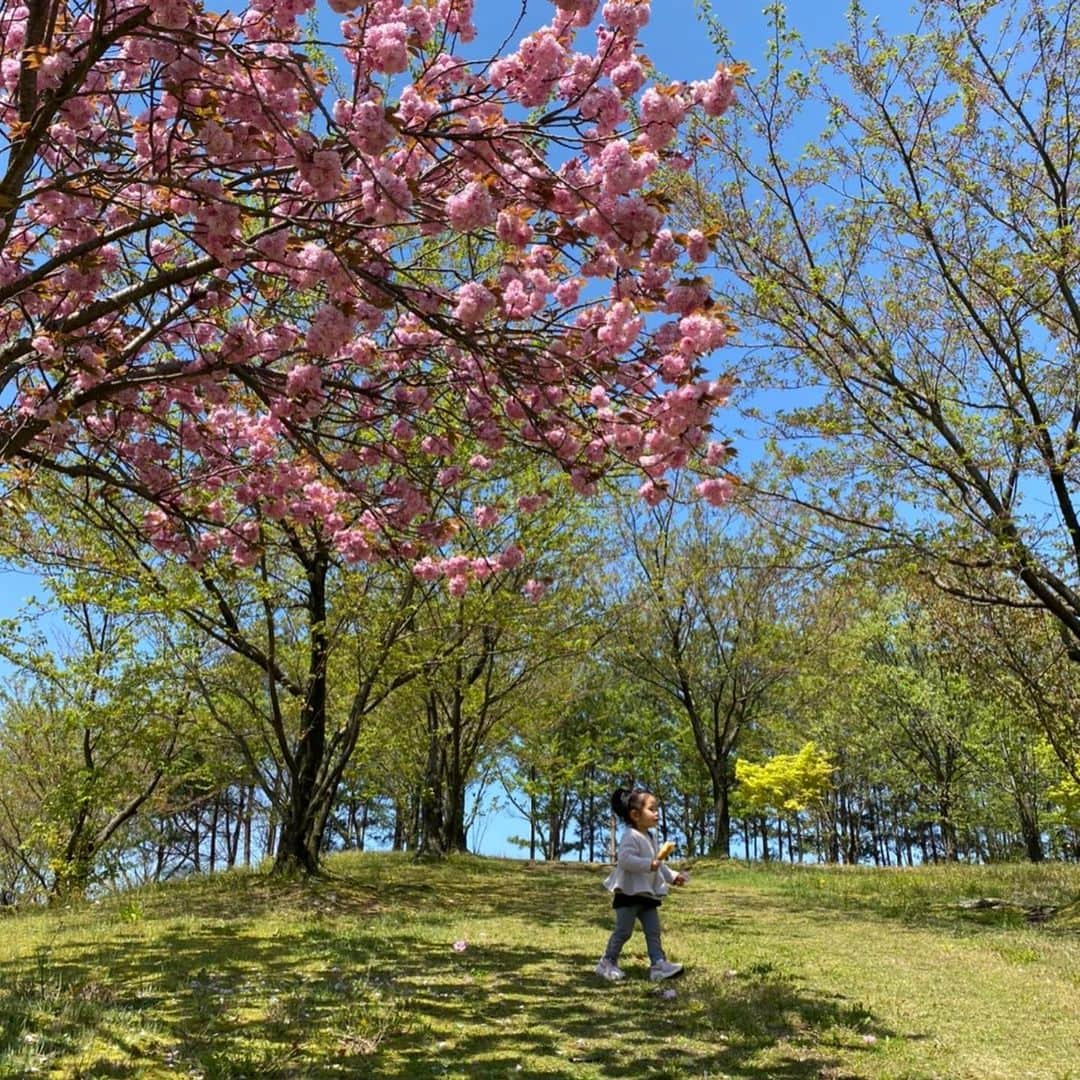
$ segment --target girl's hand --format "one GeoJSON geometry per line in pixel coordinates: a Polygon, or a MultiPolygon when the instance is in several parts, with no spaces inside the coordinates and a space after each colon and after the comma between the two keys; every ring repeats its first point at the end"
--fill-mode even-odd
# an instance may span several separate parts
{"type": "Polygon", "coordinates": [[[673,880],[673,884],[679,886],[686,884],[688,880],[687,876],[681,872],[676,874],[675,878],[673,880]]]}

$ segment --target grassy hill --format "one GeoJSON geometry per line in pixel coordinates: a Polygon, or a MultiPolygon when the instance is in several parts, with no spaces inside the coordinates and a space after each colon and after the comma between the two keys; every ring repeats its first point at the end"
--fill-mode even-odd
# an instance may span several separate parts
{"type": "Polygon", "coordinates": [[[1080,867],[959,867],[892,870],[770,867],[698,862],[690,884],[667,900],[662,911],[669,955],[688,967],[673,984],[649,984],[640,930],[623,953],[627,982],[612,987],[591,974],[611,927],[600,867],[550,866],[462,857],[440,865],[415,865],[402,856],[368,854],[332,858],[325,878],[308,884],[241,872],[133,892],[92,906],[0,917],[0,1077],[172,1077],[573,1078],[1053,1078],[1080,1077],[1080,926],[1065,906],[1080,896],[1080,867]]]}

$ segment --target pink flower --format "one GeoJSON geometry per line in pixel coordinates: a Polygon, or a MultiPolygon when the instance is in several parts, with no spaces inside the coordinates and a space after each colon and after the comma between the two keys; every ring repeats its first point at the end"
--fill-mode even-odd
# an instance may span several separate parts
{"type": "Polygon", "coordinates": [[[343,175],[341,156],[335,151],[327,150],[318,150],[313,153],[310,161],[300,162],[299,170],[304,180],[310,185],[313,192],[318,199],[328,201],[335,197],[343,175]]]}
{"type": "Polygon", "coordinates": [[[610,77],[612,82],[624,96],[630,96],[640,89],[646,78],[644,68],[636,58],[618,64],[611,72],[610,77]]]}
{"type": "Polygon", "coordinates": [[[167,29],[182,29],[188,26],[191,19],[191,9],[187,0],[146,0],[151,12],[150,20],[154,25],[167,29]]]}
{"type": "Polygon", "coordinates": [[[462,953],[468,948],[468,944],[466,940],[458,940],[453,943],[452,948],[455,952],[462,953]]]}
{"type": "Polygon", "coordinates": [[[655,506],[667,499],[669,495],[666,485],[662,482],[658,482],[654,480],[648,480],[638,488],[638,494],[649,506],[655,506]]]}
{"type": "Polygon", "coordinates": [[[686,374],[690,367],[688,359],[680,354],[666,354],[662,359],[660,367],[661,374],[666,381],[673,383],[677,381],[686,374]]]}
{"type": "Polygon", "coordinates": [[[486,557],[472,559],[471,568],[471,572],[474,578],[478,581],[483,581],[492,575],[498,568],[496,563],[486,557]]]}
{"type": "Polygon", "coordinates": [[[341,353],[349,343],[355,331],[355,321],[334,305],[324,305],[316,313],[311,322],[306,341],[307,349],[314,354],[329,357],[335,356],[341,353]]]}
{"type": "Polygon", "coordinates": [[[564,307],[570,307],[577,303],[580,291],[584,283],[581,279],[576,278],[561,282],[555,289],[554,295],[557,303],[564,307]]]}
{"type": "Polygon", "coordinates": [[[364,50],[372,69],[388,74],[395,74],[405,72],[408,66],[407,39],[408,28],[404,22],[389,22],[369,27],[364,40],[364,50]]]}
{"type": "Polygon", "coordinates": [[[725,461],[730,452],[728,446],[722,443],[714,442],[710,442],[707,447],[705,458],[706,464],[710,467],[714,467],[725,461]]]}
{"type": "Polygon", "coordinates": [[[709,243],[704,235],[700,230],[692,229],[687,233],[687,252],[692,260],[699,263],[703,262],[707,259],[710,249],[709,243]]]}
{"type": "Polygon", "coordinates": [[[377,101],[361,101],[352,110],[347,123],[350,141],[362,151],[373,156],[379,155],[391,142],[394,132],[385,117],[385,110],[377,101]]]}
{"type": "Polygon", "coordinates": [[[291,397],[303,397],[320,394],[321,390],[321,370],[318,366],[310,364],[305,365],[301,364],[295,366],[290,369],[286,378],[286,392],[291,397]]]}
{"type": "Polygon", "coordinates": [[[567,59],[566,49],[550,27],[544,27],[522,40],[518,51],[494,62],[491,66],[491,79],[494,86],[505,89],[517,102],[530,107],[541,105],[548,99],[565,70],[567,59]]]}
{"type": "Polygon", "coordinates": [[[501,569],[511,569],[519,565],[524,562],[524,553],[521,548],[516,545],[512,545],[500,554],[497,561],[501,569]]]}
{"type": "Polygon", "coordinates": [[[722,506],[730,500],[734,490],[734,484],[727,478],[716,478],[703,481],[695,486],[695,492],[712,506],[722,506]]]}
{"type": "Polygon", "coordinates": [[[31,343],[34,350],[41,355],[51,359],[55,359],[61,355],[62,351],[51,337],[44,334],[38,334],[33,338],[31,343]]]}
{"type": "Polygon", "coordinates": [[[694,82],[692,86],[693,100],[702,106],[708,116],[719,116],[729,107],[734,95],[736,80],[730,68],[721,65],[707,82],[694,82]]]}
{"type": "Polygon", "coordinates": [[[677,127],[686,114],[689,104],[680,92],[680,88],[677,84],[670,87],[659,88],[652,86],[642,96],[640,106],[640,115],[644,130],[642,138],[647,146],[655,150],[662,149],[674,139],[677,127]]]}
{"type": "Polygon", "coordinates": [[[484,528],[488,528],[494,525],[498,522],[500,515],[497,507],[487,506],[479,506],[474,512],[474,519],[479,527],[484,528]]]}
{"type": "Polygon", "coordinates": [[[413,563],[412,570],[414,575],[421,580],[426,581],[431,581],[435,580],[442,575],[442,569],[430,556],[426,556],[414,564],[413,563]]]}
{"type": "Polygon", "coordinates": [[[358,529],[341,529],[333,535],[334,544],[348,562],[371,561],[375,556],[375,552],[372,546],[371,537],[366,531],[358,529]]]}
{"type": "Polygon", "coordinates": [[[524,513],[531,513],[536,511],[543,507],[548,501],[548,496],[544,494],[520,496],[516,503],[520,511],[524,513]]]}
{"type": "Polygon", "coordinates": [[[496,219],[496,209],[487,185],[473,180],[460,191],[450,196],[444,203],[448,221],[454,229],[464,232],[490,225],[496,219]]]}
{"type": "Polygon", "coordinates": [[[603,194],[624,195],[641,185],[657,166],[660,161],[654,153],[634,154],[629,143],[622,138],[608,143],[601,153],[598,163],[598,170],[601,174],[603,194]]]}
{"type": "Polygon", "coordinates": [[[496,228],[496,234],[501,241],[519,248],[524,248],[533,238],[533,230],[528,220],[528,214],[512,210],[505,209],[499,212],[496,228]]]}
{"type": "Polygon", "coordinates": [[[598,339],[611,348],[614,353],[622,353],[629,349],[637,339],[644,325],[644,320],[636,313],[633,305],[624,301],[619,301],[611,306],[604,318],[604,322],[597,333],[598,339]]]}
{"type": "Polygon", "coordinates": [[[638,0],[608,0],[602,10],[602,16],[606,25],[613,30],[619,30],[633,37],[636,31],[648,23],[650,13],[648,3],[643,3],[638,0]]]}
{"type": "Polygon", "coordinates": [[[522,591],[526,598],[533,602],[537,602],[543,597],[547,590],[547,584],[542,581],[534,579],[529,579],[523,586],[522,591]]]}
{"type": "Polygon", "coordinates": [[[472,23],[474,0],[438,0],[436,7],[437,17],[445,22],[447,32],[458,36],[460,40],[466,43],[472,41],[475,36],[475,29],[472,23]]]}
{"type": "Polygon", "coordinates": [[[588,26],[595,14],[599,0],[554,0],[555,6],[562,12],[574,17],[574,25],[580,27],[588,26]]]}
{"type": "Polygon", "coordinates": [[[493,293],[482,285],[476,282],[468,282],[460,287],[455,294],[457,302],[452,315],[466,326],[472,326],[481,321],[496,305],[496,299],[493,293]]]}
{"type": "Polygon", "coordinates": [[[696,314],[687,316],[680,320],[679,328],[681,333],[679,348],[685,355],[702,356],[726,343],[728,334],[727,326],[724,321],[707,315],[696,314]]]}

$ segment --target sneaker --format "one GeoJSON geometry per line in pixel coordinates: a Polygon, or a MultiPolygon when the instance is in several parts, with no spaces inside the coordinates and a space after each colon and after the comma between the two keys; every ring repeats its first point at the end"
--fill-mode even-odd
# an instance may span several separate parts
{"type": "Polygon", "coordinates": [[[605,979],[614,982],[619,981],[625,978],[625,973],[613,962],[604,956],[598,963],[595,969],[595,973],[605,979]]]}
{"type": "Polygon", "coordinates": [[[650,980],[654,981],[658,981],[673,977],[679,974],[683,969],[683,965],[670,962],[665,959],[657,962],[650,967],[649,976],[650,980]]]}

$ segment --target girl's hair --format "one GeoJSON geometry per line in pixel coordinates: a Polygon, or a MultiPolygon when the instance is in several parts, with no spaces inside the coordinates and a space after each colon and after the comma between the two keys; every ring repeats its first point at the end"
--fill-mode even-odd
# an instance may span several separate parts
{"type": "Polygon", "coordinates": [[[630,814],[634,810],[640,809],[644,804],[646,798],[652,793],[645,788],[618,788],[612,793],[611,804],[613,813],[625,823],[632,824],[630,814]]]}

